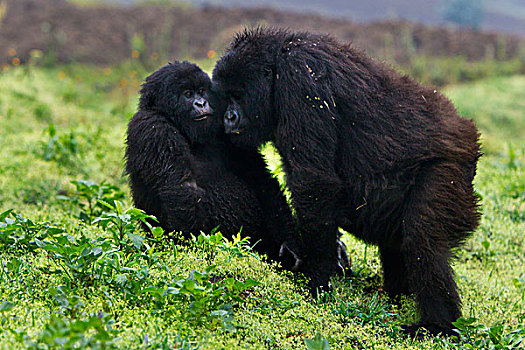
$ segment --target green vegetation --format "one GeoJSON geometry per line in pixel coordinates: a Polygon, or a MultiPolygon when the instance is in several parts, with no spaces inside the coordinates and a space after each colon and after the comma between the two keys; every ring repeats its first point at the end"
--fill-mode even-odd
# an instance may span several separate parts
{"type": "Polygon", "coordinates": [[[410,57],[410,64],[406,66],[400,66],[399,69],[406,72],[410,76],[425,84],[440,86],[450,84],[470,82],[493,77],[497,77],[508,76],[525,73],[525,56],[504,61],[499,61],[492,59],[487,59],[473,62],[469,62],[466,58],[461,56],[451,57],[431,57],[421,55],[410,57]]]}
{"type": "MultiPolygon", "coordinates": [[[[205,232],[183,246],[174,246],[160,229],[155,229],[152,237],[146,237],[137,224],[147,218],[146,214],[132,207],[123,171],[123,153],[127,121],[136,109],[136,91],[146,72],[140,66],[126,64],[106,69],[81,66],[65,66],[45,69],[33,67],[12,68],[0,73],[0,252],[0,349],[33,348],[261,349],[511,349],[525,346],[525,249],[523,239],[525,228],[525,76],[498,77],[466,85],[450,86],[445,91],[454,101],[463,115],[475,119],[482,130],[486,156],[480,162],[476,185],[482,199],[484,214],[481,227],[459,252],[455,268],[463,302],[464,317],[456,323],[462,337],[460,341],[440,337],[419,342],[407,338],[400,333],[398,326],[415,320],[414,300],[406,298],[397,306],[382,291],[379,259],[375,248],[366,246],[348,235],[344,236],[354,263],[352,277],[334,279],[334,292],[313,299],[307,294],[304,281],[265,262],[251,250],[246,239],[237,236],[227,241],[219,232],[205,232]]],[[[268,157],[275,162],[275,154],[268,157]]]]}
{"type": "MultiPolygon", "coordinates": [[[[466,85],[449,86],[446,90],[447,94],[456,105],[460,114],[467,118],[474,119],[482,132],[482,142],[485,153],[496,156],[502,152],[508,157],[513,152],[524,152],[525,142],[525,88],[523,75],[508,78],[496,77],[490,80],[477,82],[466,85]]],[[[521,158],[523,161],[523,153],[521,153],[521,158]]]]}

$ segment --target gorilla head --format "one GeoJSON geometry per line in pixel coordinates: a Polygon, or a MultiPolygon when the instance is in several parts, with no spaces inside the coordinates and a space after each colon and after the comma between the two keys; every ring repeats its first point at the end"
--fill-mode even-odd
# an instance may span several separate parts
{"type": "Polygon", "coordinates": [[[218,61],[213,73],[213,79],[217,89],[228,104],[224,119],[225,130],[233,143],[243,147],[254,148],[271,139],[278,120],[274,114],[274,91],[275,79],[279,79],[275,72],[276,49],[279,47],[280,39],[279,31],[273,36],[268,36],[264,40],[255,40],[258,32],[247,31],[236,37],[226,54],[218,61]]]}
{"type": "Polygon", "coordinates": [[[210,77],[196,65],[187,61],[181,62],[176,61],[162,67],[147,77],[142,87],[139,108],[157,113],[169,120],[190,142],[204,143],[211,136],[215,135],[220,129],[220,121],[213,117],[212,98],[210,90],[211,82],[210,77]]]}

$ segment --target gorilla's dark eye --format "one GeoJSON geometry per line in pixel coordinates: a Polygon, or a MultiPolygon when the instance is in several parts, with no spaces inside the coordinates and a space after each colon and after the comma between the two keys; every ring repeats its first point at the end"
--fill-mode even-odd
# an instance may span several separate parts
{"type": "Polygon", "coordinates": [[[188,90],[184,91],[184,96],[188,98],[190,98],[192,95],[192,91],[188,90]]]}
{"type": "Polygon", "coordinates": [[[203,89],[205,88],[200,88],[197,92],[198,94],[202,96],[203,95],[205,90],[203,89]]]}

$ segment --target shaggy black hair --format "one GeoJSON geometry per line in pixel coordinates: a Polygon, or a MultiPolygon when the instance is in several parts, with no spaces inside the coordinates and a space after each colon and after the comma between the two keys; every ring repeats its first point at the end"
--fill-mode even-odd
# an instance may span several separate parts
{"type": "Polygon", "coordinates": [[[223,121],[232,143],[247,149],[254,149],[266,141],[273,141],[282,157],[284,169],[299,223],[300,235],[290,238],[295,254],[303,261],[302,270],[311,278],[310,287],[326,286],[337,265],[337,234],[339,225],[365,242],[378,245],[383,267],[384,289],[393,296],[403,293],[415,293],[417,300],[421,321],[405,329],[413,334],[422,326],[435,334],[441,332],[452,333],[452,322],[460,316],[460,300],[450,264],[452,249],[460,245],[478,226],[480,215],[472,184],[480,151],[478,130],[472,121],[460,117],[449,100],[433,88],[425,87],[381,64],[349,45],[341,44],[329,36],[278,29],[259,28],[239,34],[214,68],[213,79],[229,105],[223,121]]]}

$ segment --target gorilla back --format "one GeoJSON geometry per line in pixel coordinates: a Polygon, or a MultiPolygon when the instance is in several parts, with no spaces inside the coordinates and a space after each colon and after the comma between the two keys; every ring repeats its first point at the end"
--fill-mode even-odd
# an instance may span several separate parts
{"type": "Polygon", "coordinates": [[[223,122],[232,142],[246,148],[253,148],[267,141],[274,141],[283,159],[284,168],[301,230],[300,245],[304,272],[311,277],[311,288],[326,285],[335,268],[337,230],[340,226],[367,242],[378,244],[383,267],[384,287],[392,296],[404,293],[416,293],[421,322],[406,329],[413,333],[422,325],[434,333],[453,331],[451,322],[460,316],[460,302],[449,261],[452,257],[451,249],[458,246],[477,227],[480,215],[472,184],[477,162],[480,155],[477,129],[472,121],[460,117],[449,100],[432,88],[425,87],[385,66],[374,61],[363,53],[328,36],[274,29],[255,29],[239,34],[214,68],[214,81],[230,103],[223,122]]]}

